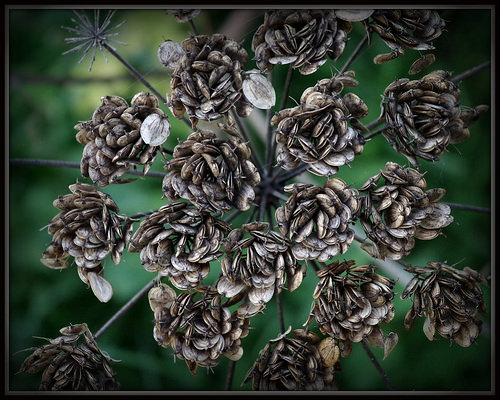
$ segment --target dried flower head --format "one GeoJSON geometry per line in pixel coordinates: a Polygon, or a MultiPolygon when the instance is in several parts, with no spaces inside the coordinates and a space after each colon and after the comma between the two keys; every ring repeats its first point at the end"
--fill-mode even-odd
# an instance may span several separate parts
{"type": "Polygon", "coordinates": [[[126,100],[119,96],[107,96],[101,97],[101,105],[94,112],[91,120],[79,123],[74,127],[77,131],[76,138],[79,143],[85,145],[80,166],[82,176],[91,178],[93,182],[102,187],[115,183],[126,183],[130,179],[121,179],[122,175],[129,171],[131,167],[143,166],[144,175],[148,172],[162,143],[168,138],[170,131],[170,124],[165,113],[158,107],[159,103],[157,97],[147,92],[139,92],[133,96],[130,106],[126,100]]]}
{"type": "Polygon", "coordinates": [[[367,115],[368,109],[362,100],[354,93],[346,93],[342,98],[340,94],[345,86],[357,86],[353,71],[350,71],[330,79],[322,79],[313,87],[307,88],[303,93],[300,100],[300,104],[292,108],[284,109],[275,114],[271,120],[271,124],[276,126],[276,140],[279,144],[279,150],[277,158],[278,164],[287,170],[297,167],[301,161],[306,163],[310,172],[320,176],[330,176],[336,174],[340,166],[348,164],[363,151],[364,140],[360,132],[367,129],[357,119],[367,115]]]}
{"type": "Polygon", "coordinates": [[[445,22],[440,16],[439,12],[435,10],[410,9],[382,10],[374,10],[366,24],[369,34],[376,33],[392,51],[391,53],[377,55],[373,61],[377,64],[385,63],[404,54],[404,49],[423,50],[430,50],[435,48],[430,42],[441,35],[445,27],[445,22]]]}
{"type": "Polygon", "coordinates": [[[237,42],[221,34],[212,35],[197,35],[184,40],[181,44],[184,54],[174,70],[170,84],[172,92],[169,96],[170,107],[174,116],[181,119],[186,111],[191,121],[193,129],[195,128],[199,120],[216,120],[228,115],[233,108],[242,116],[246,116],[250,113],[246,108],[250,105],[242,94],[243,70],[247,63],[248,57],[247,51],[237,42]]]}
{"type": "Polygon", "coordinates": [[[50,244],[43,254],[41,261],[45,266],[54,269],[63,269],[69,267],[68,256],[74,257],[80,279],[90,287],[97,298],[103,302],[109,301],[112,296],[113,290],[111,285],[103,276],[103,261],[109,254],[116,265],[120,262],[121,255],[130,237],[133,227],[131,223],[126,217],[120,216],[118,207],[109,195],[99,191],[96,187],[88,184],[78,183],[69,186],[71,193],[57,198],[52,204],[61,211],[49,222],[48,231],[53,237],[50,244]]]}
{"type": "Polygon", "coordinates": [[[159,287],[151,289],[149,293],[150,304],[155,316],[154,336],[160,346],[167,347],[172,347],[175,355],[181,359],[185,360],[191,372],[195,374],[198,366],[211,367],[218,365],[223,355],[235,361],[241,358],[243,351],[241,344],[241,339],[247,336],[249,329],[249,319],[243,317],[237,310],[232,312],[222,302],[222,296],[207,291],[201,294],[194,292],[189,293],[184,292],[176,296],[172,289],[162,283],[159,287]]]}
{"type": "Polygon", "coordinates": [[[285,282],[288,277],[288,290],[293,291],[301,284],[305,267],[300,266],[290,250],[289,241],[277,233],[269,229],[269,223],[255,222],[248,224],[244,224],[239,228],[232,230],[226,238],[223,248],[225,254],[221,261],[222,276],[217,283],[217,291],[227,297],[232,297],[247,292],[250,303],[257,305],[264,305],[269,302],[275,293],[279,293],[285,286],[285,282]]]}
{"type": "Polygon", "coordinates": [[[338,340],[342,356],[346,357],[351,352],[352,344],[363,340],[374,346],[386,349],[385,357],[393,346],[391,340],[387,341],[378,324],[391,322],[396,310],[392,304],[394,281],[375,273],[375,268],[370,265],[355,266],[355,260],[341,262],[335,261],[317,272],[319,279],[318,283],[313,294],[314,301],[310,316],[306,324],[315,320],[322,333],[327,334],[338,340]]]}
{"type": "Polygon", "coordinates": [[[159,272],[163,276],[168,276],[172,284],[178,289],[187,290],[198,287],[210,272],[210,262],[219,258],[221,254],[220,249],[225,233],[230,230],[229,226],[215,217],[200,211],[186,202],[173,202],[163,206],[143,220],[131,239],[129,251],[134,252],[141,252],[140,256],[141,262],[146,270],[153,272],[159,272]]]}
{"type": "Polygon", "coordinates": [[[294,257],[300,260],[316,260],[324,262],[339,254],[345,253],[354,239],[354,232],[350,227],[356,216],[359,209],[358,193],[339,178],[332,178],[326,181],[323,188],[315,185],[297,183],[289,185],[284,188],[285,192],[292,193],[284,205],[278,208],[275,213],[276,222],[282,234],[289,237],[292,242],[292,250],[294,257]]]}
{"type": "Polygon", "coordinates": [[[300,73],[304,75],[312,74],[327,61],[327,56],[333,59],[339,58],[343,53],[347,40],[347,34],[351,29],[351,22],[337,19],[334,10],[290,10],[282,9],[266,11],[264,22],[253,35],[252,48],[255,54],[254,58],[259,69],[265,72],[272,70],[274,65],[289,64],[294,68],[299,69],[300,73]]]}
{"type": "Polygon", "coordinates": [[[436,70],[424,76],[420,80],[399,79],[391,83],[384,92],[384,99],[382,103],[382,116],[385,120],[387,127],[383,134],[395,150],[403,154],[414,166],[418,166],[417,157],[430,161],[436,161],[447,149],[448,144],[463,142],[468,138],[469,132],[468,128],[479,115],[489,109],[483,105],[471,110],[465,110],[460,107],[460,91],[455,83],[451,79],[451,73],[441,70],[436,70]]]}
{"type": "Polygon", "coordinates": [[[373,244],[367,242],[363,243],[362,248],[374,257],[382,259],[387,258],[397,260],[410,254],[415,244],[415,238],[422,240],[430,240],[438,236],[443,228],[451,224],[453,220],[450,207],[438,201],[445,195],[445,190],[440,188],[427,189],[427,184],[422,173],[415,169],[401,166],[392,162],[387,162],[384,169],[379,173],[367,180],[360,190],[367,193],[361,197],[362,206],[360,217],[363,229],[373,244]]]}
{"type": "Polygon", "coordinates": [[[78,63],[81,63],[88,53],[91,51],[91,59],[89,69],[91,71],[96,55],[98,49],[101,53],[107,63],[107,58],[104,50],[107,45],[113,50],[117,50],[110,44],[113,43],[123,45],[127,44],[111,38],[118,35],[115,31],[127,21],[123,21],[113,27],[109,27],[112,18],[116,11],[115,10],[109,11],[101,25],[100,18],[100,9],[94,11],[94,18],[93,22],[84,14],[74,11],[77,19],[72,18],[71,20],[75,25],[75,27],[61,27],[64,29],[78,36],[65,38],[65,43],[80,43],[71,49],[64,52],[63,55],[83,50],[83,54],[78,63]]]}
{"type": "Polygon", "coordinates": [[[244,383],[252,379],[252,390],[266,391],[337,390],[334,380],[334,372],[340,369],[339,356],[339,349],[336,343],[329,337],[321,340],[314,332],[307,331],[300,329],[294,330],[292,338],[287,337],[291,329],[291,328],[275,339],[269,341],[261,351],[257,359],[245,378],[244,383]]]}
{"type": "Polygon", "coordinates": [[[475,342],[481,330],[482,322],[478,317],[478,313],[486,313],[483,298],[483,294],[477,283],[486,284],[486,280],[478,272],[466,267],[460,270],[441,262],[428,262],[429,267],[407,267],[407,271],[411,272],[414,276],[406,286],[401,296],[403,299],[413,296],[413,304],[405,318],[405,328],[410,329],[418,317],[425,316],[423,330],[427,338],[432,341],[437,333],[441,336],[455,342],[463,347],[468,347],[475,342]]]}
{"type": "Polygon", "coordinates": [[[169,171],[163,180],[163,194],[172,201],[181,198],[187,199],[203,211],[212,212],[219,210],[225,212],[235,209],[242,210],[248,210],[255,198],[254,188],[260,183],[260,175],[256,167],[251,160],[251,150],[247,143],[236,136],[230,135],[227,139],[219,138],[211,131],[199,129],[189,135],[186,141],[180,143],[174,148],[173,159],[166,162],[165,169],[169,171]]]}
{"type": "Polygon", "coordinates": [[[19,371],[33,374],[43,372],[39,390],[48,391],[100,391],[119,390],[120,386],[116,380],[109,362],[118,362],[107,355],[98,345],[92,334],[88,329],[87,324],[83,323],[65,327],[60,330],[61,336],[54,339],[46,339],[50,343],[30,350],[36,350],[25,359],[19,371]]]}

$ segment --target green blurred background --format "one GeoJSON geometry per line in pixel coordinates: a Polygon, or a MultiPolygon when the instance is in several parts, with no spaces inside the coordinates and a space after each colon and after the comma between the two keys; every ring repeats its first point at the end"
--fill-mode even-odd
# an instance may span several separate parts
{"type": "MultiPolygon", "coordinates": [[[[80,280],[74,266],[60,272],[44,267],[38,260],[51,239],[45,227],[58,210],[52,207],[52,200],[68,192],[68,186],[81,178],[78,169],[9,165],[8,199],[9,203],[8,262],[8,389],[14,391],[37,391],[40,375],[16,374],[23,360],[30,353],[19,351],[45,343],[33,336],[55,338],[60,328],[85,321],[94,334],[134,294],[154,277],[142,268],[137,254],[124,253],[121,265],[105,264],[105,276],[114,286],[114,296],[109,303],[101,304],[80,280]]],[[[88,72],[89,58],[78,64],[80,54],[60,55],[71,47],[63,39],[71,35],[60,26],[73,26],[71,9],[12,9],[8,10],[9,36],[9,158],[28,158],[80,162],[82,146],[76,142],[73,126],[79,121],[88,120],[104,95],[118,95],[130,100],[134,94],[145,89],[109,54],[107,64],[98,53],[92,71],[88,72]]],[[[484,318],[483,330],[477,342],[469,348],[462,348],[441,338],[430,343],[423,333],[421,320],[408,332],[403,327],[403,318],[412,303],[400,300],[403,285],[401,279],[396,285],[396,318],[381,329],[399,333],[399,343],[389,357],[382,361],[382,350],[373,350],[397,391],[483,391],[492,388],[492,359],[494,344],[490,311],[484,318]]],[[[159,347],[152,337],[153,317],[145,296],[139,301],[99,339],[100,347],[122,362],[113,365],[123,390],[188,391],[224,390],[229,361],[223,358],[219,366],[207,372],[202,368],[192,377],[183,360],[174,360],[171,350],[159,347]]],[[[444,201],[491,208],[492,160],[491,110],[471,128],[471,137],[467,142],[449,147],[449,151],[436,163],[421,162],[429,187],[442,187],[448,189],[444,201]]],[[[157,47],[166,39],[180,41],[193,33],[189,24],[180,24],[160,9],[138,10],[120,9],[110,25],[126,20],[117,39],[129,44],[117,47],[118,52],[146,77],[161,94],[169,91],[169,74],[157,61],[157,47]]],[[[422,265],[431,260],[472,267],[489,277],[491,264],[491,215],[453,209],[454,222],[434,241],[417,241],[414,252],[405,260],[414,265],[422,265]]],[[[446,31],[434,41],[436,59],[435,65],[415,78],[434,69],[444,69],[457,74],[491,59],[491,9],[443,9],[441,15],[447,21],[446,31]]],[[[420,56],[418,52],[408,50],[404,56],[384,65],[373,65],[373,56],[390,51],[375,35],[351,66],[360,84],[353,90],[369,105],[370,114],[362,121],[367,123],[379,117],[381,95],[386,86],[396,78],[406,77],[409,66],[420,56]]],[[[253,33],[263,20],[263,10],[202,10],[194,22],[200,33],[226,32],[242,42],[249,50],[253,33]]],[[[243,340],[244,356],[236,365],[232,390],[251,390],[251,384],[240,385],[256,357],[267,341],[280,334],[275,300],[268,304],[264,314],[253,318],[249,335],[243,340]]],[[[364,152],[347,167],[341,168],[338,176],[357,188],[391,161],[407,164],[406,159],[394,152],[381,135],[366,144],[364,152]]],[[[157,209],[163,203],[160,178],[142,178],[128,184],[108,187],[102,190],[114,197],[123,215],[157,209]]],[[[385,389],[384,383],[358,343],[348,358],[341,360],[342,371],[335,375],[339,389],[347,391],[376,391],[385,389]]],[[[355,24],[343,56],[336,63],[330,60],[313,75],[305,76],[295,73],[287,106],[293,106],[305,88],[339,70],[365,33],[362,24],[355,24]]],[[[300,328],[310,312],[311,295],[317,280],[310,270],[301,287],[292,293],[284,292],[282,298],[286,326],[300,328]]],[[[491,71],[487,69],[461,82],[463,106],[491,105],[491,71]]],[[[190,132],[184,123],[171,117],[172,133],[165,146],[172,148],[190,132]]],[[[359,264],[373,261],[355,245],[340,259],[355,259],[359,264]]],[[[287,66],[275,68],[274,79],[279,105],[287,66]]],[[[491,288],[483,287],[488,310],[491,303],[491,288]]],[[[151,170],[162,171],[162,159],[158,156],[151,170]]],[[[298,179],[316,179],[306,173],[298,179]]],[[[249,125],[257,142],[259,133],[249,125]]],[[[251,119],[259,122],[259,109],[251,119]]],[[[247,69],[256,67],[251,60],[247,69]]]]}

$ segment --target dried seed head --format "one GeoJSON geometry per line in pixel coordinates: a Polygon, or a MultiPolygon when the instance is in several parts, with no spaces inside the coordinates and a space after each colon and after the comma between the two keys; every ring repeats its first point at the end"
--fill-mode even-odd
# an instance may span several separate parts
{"type": "Polygon", "coordinates": [[[42,256],[41,262],[49,268],[63,269],[69,266],[68,258],[73,256],[78,269],[78,274],[82,281],[91,287],[92,291],[101,302],[109,301],[113,293],[111,285],[103,276],[103,268],[102,263],[109,255],[115,265],[120,262],[121,255],[130,238],[132,227],[131,222],[125,217],[118,215],[119,209],[110,196],[97,190],[94,186],[76,183],[70,186],[71,193],[60,197],[54,201],[54,206],[62,210],[49,222],[48,231],[54,237],[42,256]]]}
{"type": "Polygon", "coordinates": [[[92,334],[86,324],[78,324],[63,328],[59,331],[64,335],[53,339],[46,339],[49,343],[39,347],[29,356],[24,360],[19,372],[24,372],[32,374],[42,372],[42,378],[39,389],[43,391],[92,391],[119,390],[120,385],[116,380],[109,362],[117,362],[100,349],[92,334]]]}
{"type": "Polygon", "coordinates": [[[293,291],[302,283],[304,268],[297,263],[290,250],[289,243],[284,237],[269,229],[268,224],[253,223],[242,226],[241,230],[237,229],[232,231],[228,236],[224,245],[225,254],[221,262],[222,272],[222,277],[218,280],[217,287],[218,292],[227,297],[232,297],[246,291],[250,302],[255,305],[262,306],[269,302],[275,293],[281,291],[285,286],[286,279],[288,278],[288,290],[293,291]]]}
{"type": "Polygon", "coordinates": [[[318,344],[312,343],[302,335],[294,334],[294,338],[287,337],[288,332],[275,339],[269,341],[263,349],[245,378],[244,383],[252,379],[252,390],[267,391],[275,390],[288,391],[311,390],[335,390],[336,386],[333,380],[334,368],[338,363],[335,359],[335,345],[330,343],[329,339],[325,339],[318,344]],[[323,361],[327,359],[327,364],[323,361]]]}
{"type": "Polygon", "coordinates": [[[229,229],[225,223],[210,215],[202,212],[185,202],[173,202],[161,207],[144,219],[130,240],[129,252],[140,252],[141,263],[147,271],[160,273],[169,277],[171,283],[178,289],[185,290],[197,288],[208,275],[210,271],[210,262],[219,258],[221,254],[220,249],[224,235],[229,229]]]}
{"type": "Polygon", "coordinates": [[[484,282],[484,278],[478,273],[467,267],[461,270],[440,262],[428,262],[429,267],[425,268],[417,267],[406,267],[407,271],[413,273],[414,277],[406,287],[402,294],[402,298],[413,296],[413,305],[407,314],[405,320],[405,329],[410,329],[416,319],[422,315],[426,318],[422,329],[429,340],[434,340],[436,333],[443,337],[453,341],[463,347],[468,347],[476,341],[481,329],[482,323],[478,316],[478,312],[485,313],[483,294],[477,283],[484,282]]]}
{"type": "Polygon", "coordinates": [[[167,347],[172,347],[175,355],[181,359],[185,360],[191,372],[195,375],[198,365],[209,368],[217,365],[223,355],[235,361],[242,357],[243,351],[240,340],[248,334],[249,320],[243,317],[237,311],[231,312],[228,308],[221,305],[221,299],[219,295],[206,292],[200,298],[194,293],[181,293],[169,306],[169,302],[154,302],[155,327],[154,336],[160,346],[167,347]]]}
{"type": "Polygon", "coordinates": [[[373,243],[364,242],[362,248],[375,258],[382,258],[399,259],[411,253],[415,243],[415,239],[428,240],[435,238],[441,233],[442,229],[453,222],[450,206],[437,202],[444,194],[444,189],[433,189],[427,190],[427,185],[423,175],[415,169],[402,167],[389,161],[382,171],[368,180],[359,190],[366,192],[361,201],[362,207],[360,218],[362,226],[368,237],[373,243]]]}
{"type": "Polygon", "coordinates": [[[153,143],[168,135],[170,127],[167,117],[158,106],[158,98],[146,92],[139,92],[133,98],[130,105],[122,98],[118,96],[106,96],[101,98],[101,106],[95,110],[91,120],[77,124],[74,128],[78,131],[76,138],[78,142],[85,145],[82,156],[80,167],[82,176],[91,178],[93,182],[102,187],[115,183],[124,183],[130,181],[120,178],[132,167],[143,166],[146,174],[151,166],[159,149],[158,145],[145,143],[141,134],[143,121],[151,115],[156,115],[148,120],[147,126],[144,130],[144,137],[153,143]]]}
{"type": "Polygon", "coordinates": [[[343,53],[347,39],[347,34],[351,29],[351,23],[345,20],[337,19],[334,10],[271,10],[266,12],[264,22],[255,32],[252,42],[252,50],[254,51],[257,67],[264,72],[270,71],[275,65],[290,64],[294,69],[298,69],[301,74],[306,75],[314,73],[318,68],[326,62],[328,56],[333,59],[337,59],[343,53]]]}
{"type": "Polygon", "coordinates": [[[462,142],[469,136],[467,112],[462,113],[460,102],[460,91],[456,85],[451,79],[451,75],[445,71],[436,70],[418,80],[399,80],[392,83],[387,87],[384,93],[385,98],[382,103],[382,115],[385,119],[388,129],[384,131],[384,135],[393,148],[407,157],[414,166],[418,166],[417,158],[435,162],[446,151],[449,144],[462,142]]]}
{"type": "Polygon", "coordinates": [[[329,260],[336,255],[345,253],[354,239],[354,232],[349,226],[358,212],[359,206],[357,191],[348,187],[346,183],[338,178],[330,178],[323,188],[309,184],[296,184],[286,187],[284,190],[292,193],[285,204],[276,210],[275,215],[278,226],[282,234],[289,237],[293,244],[292,250],[295,258],[302,260],[310,260],[315,259],[322,262],[329,260]]]}
{"type": "MultiPolygon", "coordinates": [[[[307,324],[314,319],[323,334],[327,334],[339,341],[340,351],[344,358],[349,354],[353,342],[359,342],[363,340],[376,347],[384,347],[386,340],[377,324],[390,322],[394,315],[394,308],[392,303],[394,282],[375,273],[373,266],[356,266],[354,261],[340,262],[336,261],[317,272],[319,279],[313,295],[315,299],[307,324]]],[[[333,341],[323,343],[327,352],[333,352],[333,356],[337,350],[333,341]]]]}
{"type": "Polygon", "coordinates": [[[281,162],[281,166],[286,169],[291,169],[296,167],[300,161],[307,163],[309,171],[320,176],[330,176],[337,173],[340,166],[348,164],[359,154],[363,151],[363,138],[359,129],[365,128],[356,120],[365,116],[368,111],[367,107],[359,97],[352,93],[346,93],[343,98],[339,96],[345,86],[353,86],[357,84],[350,72],[330,79],[324,79],[320,81],[313,87],[307,88],[302,95],[298,106],[282,110],[273,116],[271,124],[276,126],[276,141],[280,144],[278,158],[281,162]]]}
{"type": "Polygon", "coordinates": [[[181,44],[184,54],[181,60],[173,72],[170,84],[172,91],[170,98],[170,106],[175,117],[181,119],[186,111],[191,121],[193,128],[195,128],[199,120],[213,121],[224,117],[228,118],[229,113],[233,108],[246,114],[247,101],[242,94],[242,71],[248,60],[248,55],[245,49],[239,44],[221,34],[209,35],[198,35],[184,40],[181,44]]]}
{"type": "Polygon", "coordinates": [[[187,140],[178,144],[174,149],[173,156],[174,158],[166,163],[165,168],[170,171],[163,180],[163,190],[166,197],[172,200],[183,198],[187,199],[197,206],[201,211],[211,211],[220,210],[225,212],[234,209],[245,210],[249,209],[255,197],[254,187],[260,183],[260,175],[255,166],[250,160],[251,153],[247,144],[235,136],[230,136],[227,140],[217,138],[213,132],[205,130],[198,130],[188,136],[187,140]]]}
{"type": "Polygon", "coordinates": [[[435,48],[430,42],[440,36],[443,31],[445,26],[445,22],[440,16],[438,11],[432,10],[412,10],[406,9],[390,10],[376,9],[370,16],[366,25],[370,33],[378,35],[393,52],[379,55],[374,58],[374,63],[384,63],[404,54],[405,49],[422,50],[429,50],[435,48]]]}

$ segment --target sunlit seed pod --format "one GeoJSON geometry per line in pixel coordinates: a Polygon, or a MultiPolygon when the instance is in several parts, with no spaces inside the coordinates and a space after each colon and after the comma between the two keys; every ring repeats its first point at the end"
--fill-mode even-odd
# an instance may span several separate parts
{"type": "Polygon", "coordinates": [[[417,74],[421,72],[425,69],[432,65],[435,61],[435,55],[431,53],[427,54],[424,54],[411,65],[408,74],[411,75],[417,74]]]}
{"type": "Polygon", "coordinates": [[[154,113],[147,116],[141,124],[140,133],[144,143],[148,144],[152,146],[159,146],[164,143],[167,139],[170,133],[170,124],[166,115],[162,116],[158,114],[154,113]]]}
{"type": "Polygon", "coordinates": [[[395,59],[396,58],[401,54],[397,51],[393,51],[393,52],[382,54],[380,54],[374,57],[373,62],[376,64],[383,64],[395,59]]]}
{"type": "Polygon", "coordinates": [[[340,350],[334,339],[331,337],[327,337],[323,339],[316,345],[322,362],[325,367],[332,367],[338,362],[340,355],[340,350]]]}
{"type": "Polygon", "coordinates": [[[160,43],[157,54],[158,58],[162,65],[168,68],[173,70],[178,67],[183,57],[186,53],[179,42],[177,42],[170,40],[165,40],[161,45],[160,43]]]}
{"type": "Polygon", "coordinates": [[[335,9],[335,15],[339,18],[343,20],[353,22],[357,22],[362,21],[368,18],[373,14],[374,10],[372,9],[335,9]]]}
{"type": "Polygon", "coordinates": [[[90,270],[87,275],[88,282],[94,294],[100,302],[108,302],[111,298],[113,294],[113,289],[111,285],[108,281],[98,274],[90,270]]]}
{"type": "Polygon", "coordinates": [[[262,109],[269,109],[275,105],[276,99],[274,88],[267,78],[256,71],[253,70],[246,73],[246,75],[242,85],[242,90],[244,95],[249,102],[256,107],[262,109]]]}

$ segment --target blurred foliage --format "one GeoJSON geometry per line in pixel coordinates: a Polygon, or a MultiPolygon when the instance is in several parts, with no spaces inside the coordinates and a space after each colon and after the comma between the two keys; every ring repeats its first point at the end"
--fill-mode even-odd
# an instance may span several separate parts
{"type": "MultiPolygon", "coordinates": [[[[121,265],[106,264],[105,275],[114,286],[114,296],[109,303],[101,304],[78,278],[75,267],[58,272],[44,267],[38,260],[50,241],[45,225],[57,212],[51,204],[57,196],[68,192],[68,185],[82,180],[78,169],[13,165],[9,166],[8,255],[8,330],[9,390],[36,391],[40,375],[16,374],[27,353],[20,350],[40,345],[44,342],[36,337],[57,337],[59,329],[70,324],[86,322],[94,334],[129,299],[154,277],[141,267],[137,254],[125,253],[121,265]]],[[[130,100],[134,94],[145,89],[109,54],[107,64],[98,52],[92,71],[88,72],[89,58],[77,65],[80,54],[60,55],[70,48],[63,40],[69,35],[60,26],[73,26],[71,9],[9,9],[9,125],[8,146],[10,158],[33,158],[79,162],[83,148],[75,141],[74,124],[90,117],[104,95],[119,95],[130,100]]],[[[484,317],[483,331],[477,343],[466,349],[442,339],[429,342],[422,331],[422,320],[410,332],[403,329],[403,318],[411,303],[398,298],[404,285],[397,283],[395,300],[396,318],[382,330],[398,332],[400,340],[394,352],[383,362],[380,349],[373,350],[397,390],[456,391],[489,390],[492,384],[492,339],[490,335],[490,314],[484,317]]],[[[223,390],[230,362],[225,358],[211,371],[200,370],[192,377],[182,360],[174,360],[171,350],[159,347],[152,337],[153,315],[144,297],[99,339],[100,346],[114,358],[122,361],[114,366],[123,390],[223,390]]],[[[429,187],[442,187],[448,189],[444,201],[491,208],[492,151],[491,118],[495,110],[491,110],[472,127],[470,140],[452,147],[437,163],[422,162],[429,187]]],[[[156,50],[165,38],[179,41],[193,33],[189,24],[180,24],[161,10],[123,10],[117,11],[111,25],[126,20],[117,39],[129,44],[117,47],[118,52],[146,77],[162,93],[169,92],[169,73],[158,63],[156,50]]],[[[453,209],[454,223],[445,230],[445,234],[430,242],[419,241],[407,261],[414,265],[422,265],[431,260],[472,267],[489,277],[491,265],[491,215],[453,209]]],[[[458,74],[491,59],[491,9],[444,9],[441,14],[447,22],[446,31],[434,41],[436,60],[433,69],[444,69],[458,74]]],[[[370,113],[362,122],[368,123],[379,116],[382,90],[395,79],[406,76],[409,67],[420,55],[410,50],[402,57],[383,65],[372,64],[373,56],[390,50],[375,35],[369,46],[365,46],[351,66],[360,84],[352,90],[369,105],[370,113]]],[[[252,318],[252,329],[244,342],[245,356],[237,363],[232,390],[250,390],[250,384],[239,386],[265,342],[279,335],[277,307],[273,299],[263,314],[252,318]]],[[[129,215],[157,208],[163,204],[160,179],[139,177],[135,182],[104,188],[120,206],[121,213],[129,215]]],[[[350,166],[341,169],[338,176],[356,187],[378,172],[388,160],[408,164],[380,135],[371,140],[350,166]]],[[[385,390],[383,382],[361,346],[355,344],[352,354],[342,361],[342,371],[336,374],[339,390],[385,390]]],[[[286,105],[293,106],[305,88],[339,70],[365,33],[363,26],[356,23],[343,56],[336,62],[329,60],[314,76],[295,75],[286,105]]],[[[282,302],[286,325],[299,329],[309,314],[312,292],[317,280],[310,270],[309,275],[295,293],[283,293],[282,302]]],[[[487,69],[461,82],[462,106],[493,105],[491,95],[491,71],[487,69]]],[[[200,33],[211,33],[231,26],[234,10],[203,10],[194,21],[200,33]]],[[[249,50],[253,33],[262,20],[262,10],[253,10],[238,38],[249,50]]],[[[170,118],[173,132],[165,146],[172,148],[190,132],[183,122],[170,118]]],[[[274,79],[279,104],[287,70],[286,65],[275,68],[274,79]]],[[[365,263],[373,261],[354,244],[343,257],[365,263]]],[[[162,171],[162,159],[158,156],[151,170],[162,171]]],[[[483,287],[487,306],[490,311],[490,288],[483,287]]],[[[257,122],[265,118],[257,109],[251,119],[257,122]]],[[[316,179],[305,173],[297,179],[316,179]]],[[[261,138],[263,133],[253,129],[252,133],[261,138]]],[[[247,68],[254,68],[252,60],[247,68]]]]}

